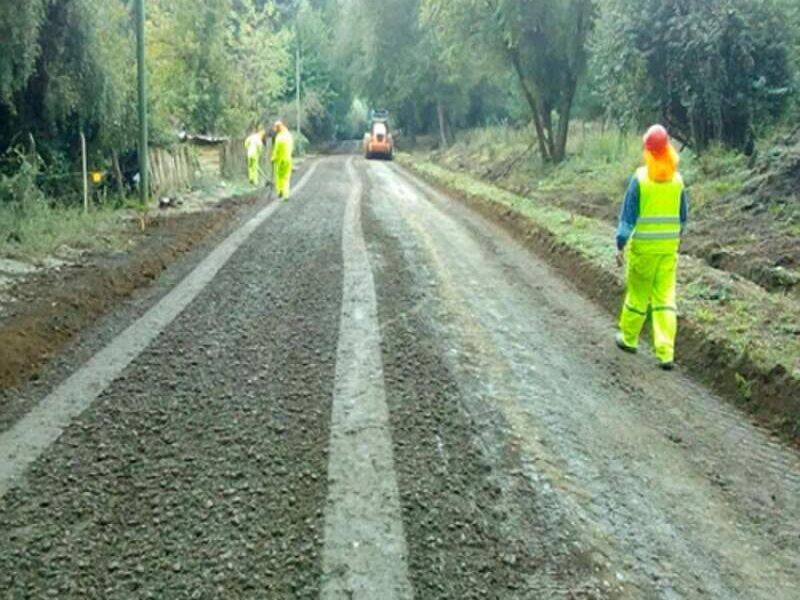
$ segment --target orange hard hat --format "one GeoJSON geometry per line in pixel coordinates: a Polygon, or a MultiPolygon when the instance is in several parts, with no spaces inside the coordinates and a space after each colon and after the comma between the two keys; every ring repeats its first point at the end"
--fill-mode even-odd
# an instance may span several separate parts
{"type": "Polygon", "coordinates": [[[669,136],[667,130],[661,124],[657,124],[650,127],[644,135],[643,140],[645,149],[655,155],[661,155],[667,150],[669,143],[669,136]]]}

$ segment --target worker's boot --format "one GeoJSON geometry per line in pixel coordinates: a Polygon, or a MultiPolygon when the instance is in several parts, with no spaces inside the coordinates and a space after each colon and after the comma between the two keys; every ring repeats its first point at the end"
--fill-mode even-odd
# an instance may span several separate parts
{"type": "Polygon", "coordinates": [[[623,335],[621,332],[617,332],[615,336],[615,342],[617,346],[622,350],[626,352],[634,354],[637,353],[637,348],[629,346],[625,343],[623,335]]]}

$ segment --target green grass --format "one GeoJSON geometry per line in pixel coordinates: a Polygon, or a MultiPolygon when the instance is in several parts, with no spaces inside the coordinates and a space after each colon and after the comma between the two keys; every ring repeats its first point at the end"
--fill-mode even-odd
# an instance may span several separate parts
{"type": "MultiPolygon", "coordinates": [[[[86,215],[76,197],[62,203],[47,199],[37,190],[28,186],[17,186],[15,197],[22,200],[0,202],[0,256],[33,263],[53,254],[60,246],[89,251],[124,248],[129,237],[125,223],[131,216],[146,220],[146,214],[153,214],[154,205],[143,207],[136,196],[113,200],[94,206],[86,215]]],[[[219,200],[249,193],[254,189],[244,179],[226,182],[224,186],[218,178],[205,176],[194,182],[194,192],[219,200]]]]}
{"type": "MultiPolygon", "coordinates": [[[[579,192],[607,198],[609,203],[616,203],[620,201],[630,177],[641,163],[641,139],[639,135],[623,132],[614,128],[604,128],[596,123],[575,122],[571,128],[567,151],[568,159],[559,165],[546,165],[540,161],[535,143],[535,133],[531,127],[517,128],[502,124],[461,133],[456,144],[445,151],[435,151],[428,156],[431,160],[450,169],[481,174],[499,186],[512,191],[579,192]],[[517,161],[508,173],[501,167],[509,161],[517,161]],[[501,176],[496,178],[491,175],[499,170],[501,176]]],[[[749,174],[746,157],[717,145],[699,157],[686,148],[681,153],[681,170],[691,190],[693,209],[712,208],[726,196],[738,190],[749,174]]]]}
{"type": "Polygon", "coordinates": [[[65,245],[78,249],[92,250],[119,247],[123,244],[122,221],[124,212],[109,207],[93,208],[88,214],[84,214],[82,209],[73,206],[53,205],[43,202],[34,202],[23,205],[0,205],[0,256],[27,261],[38,261],[53,253],[59,247],[65,245]]]}

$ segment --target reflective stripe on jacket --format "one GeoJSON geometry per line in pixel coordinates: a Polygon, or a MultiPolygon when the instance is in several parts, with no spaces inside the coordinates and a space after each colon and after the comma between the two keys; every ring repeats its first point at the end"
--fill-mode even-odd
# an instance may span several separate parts
{"type": "Polygon", "coordinates": [[[648,176],[647,167],[642,167],[636,173],[640,191],[639,215],[632,236],[632,252],[644,254],[677,254],[680,243],[681,229],[681,200],[685,184],[680,174],[676,173],[672,180],[667,182],[652,181],[648,176]]]}

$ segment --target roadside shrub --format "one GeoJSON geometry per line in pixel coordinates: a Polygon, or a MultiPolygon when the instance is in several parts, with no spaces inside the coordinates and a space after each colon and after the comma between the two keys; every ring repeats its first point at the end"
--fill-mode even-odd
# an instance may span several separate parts
{"type": "Polygon", "coordinates": [[[675,137],[698,151],[704,151],[715,140],[748,153],[753,152],[756,133],[779,117],[785,109],[792,90],[791,37],[785,21],[785,9],[773,1],[731,0],[609,0],[603,7],[593,43],[594,86],[612,118],[622,126],[643,126],[654,121],[662,121],[675,137]]]}
{"type": "Polygon", "coordinates": [[[45,198],[37,183],[37,178],[40,170],[39,157],[32,158],[17,149],[12,149],[6,153],[2,160],[4,168],[0,174],[0,206],[16,209],[23,209],[37,203],[45,203],[45,198]]]}

